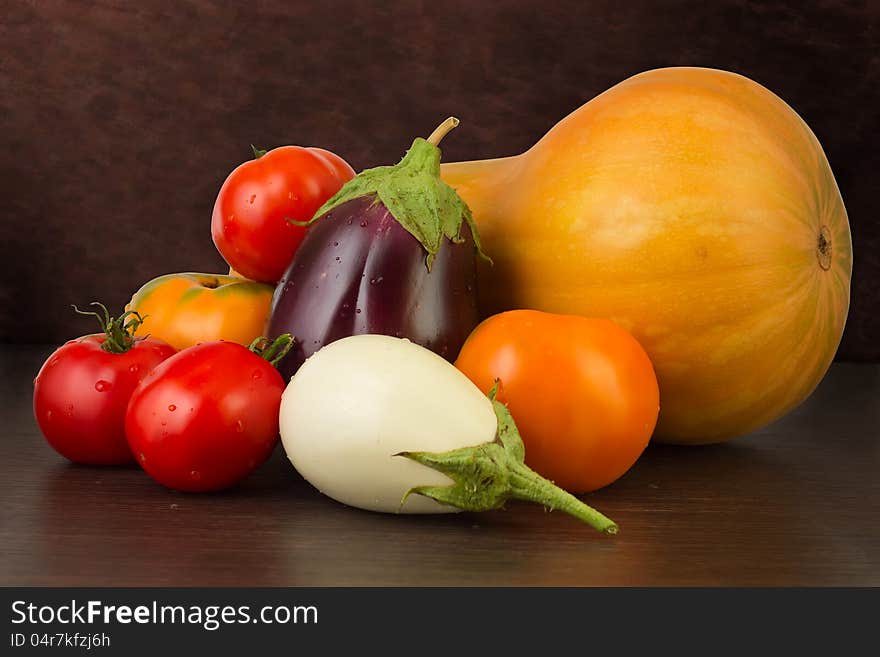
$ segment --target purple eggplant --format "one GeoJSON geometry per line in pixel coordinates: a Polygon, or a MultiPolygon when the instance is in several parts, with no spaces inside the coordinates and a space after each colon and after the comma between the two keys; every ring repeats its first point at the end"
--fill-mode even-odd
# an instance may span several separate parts
{"type": "Polygon", "coordinates": [[[282,375],[290,378],[310,355],[328,343],[355,334],[375,333],[407,338],[452,361],[479,320],[476,292],[476,256],[484,257],[471,213],[464,201],[440,177],[440,152],[436,144],[458,121],[450,118],[427,140],[418,138],[398,165],[368,169],[349,182],[314,215],[311,227],[274,292],[269,335],[293,334],[297,344],[280,366],[282,375]]]}

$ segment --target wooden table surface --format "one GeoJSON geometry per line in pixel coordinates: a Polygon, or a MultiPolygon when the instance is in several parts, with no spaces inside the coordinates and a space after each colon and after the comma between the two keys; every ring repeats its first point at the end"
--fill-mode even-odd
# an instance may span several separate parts
{"type": "Polygon", "coordinates": [[[432,516],[381,515],[348,508],[321,496],[292,469],[280,449],[258,472],[233,491],[210,495],[187,495],[164,490],[136,468],[94,468],[71,465],[46,446],[31,416],[32,381],[50,346],[1,346],[2,434],[0,450],[0,585],[251,585],[256,586],[435,585],[880,585],[880,364],[835,364],[814,395],[790,415],[767,429],[724,445],[694,448],[651,446],[624,478],[585,499],[620,523],[620,535],[602,536],[562,514],[517,502],[493,513],[432,516]]]}

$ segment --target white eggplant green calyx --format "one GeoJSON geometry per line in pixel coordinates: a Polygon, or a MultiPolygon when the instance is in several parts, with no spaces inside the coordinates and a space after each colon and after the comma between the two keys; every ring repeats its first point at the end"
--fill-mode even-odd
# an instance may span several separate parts
{"type": "Polygon", "coordinates": [[[442,453],[416,452],[403,452],[399,454],[450,476],[454,483],[447,486],[416,486],[407,491],[401,503],[411,494],[419,494],[466,511],[482,511],[500,508],[510,498],[539,503],[552,510],[564,511],[603,533],[618,534],[618,524],[535,472],[524,463],[525,452],[524,446],[514,421],[507,407],[495,399],[497,383],[489,395],[499,425],[495,441],[442,453]]]}
{"type": "Polygon", "coordinates": [[[441,152],[438,145],[445,135],[459,124],[458,118],[449,117],[426,139],[417,137],[399,164],[366,169],[348,182],[316,212],[312,219],[300,225],[310,225],[341,205],[363,197],[374,197],[376,203],[382,203],[401,226],[418,240],[426,251],[426,264],[429,271],[445,237],[456,244],[467,240],[462,234],[462,223],[467,222],[478,255],[491,262],[482,250],[479,233],[471,212],[464,200],[440,176],[441,152]]]}

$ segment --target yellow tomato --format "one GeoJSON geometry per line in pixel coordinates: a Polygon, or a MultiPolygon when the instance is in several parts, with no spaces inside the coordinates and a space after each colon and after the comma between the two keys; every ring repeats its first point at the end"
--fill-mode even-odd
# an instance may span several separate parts
{"type": "Polygon", "coordinates": [[[138,329],[137,335],[148,335],[163,340],[179,350],[207,341],[223,340],[247,345],[264,333],[268,321],[274,287],[235,276],[197,273],[180,273],[161,276],[147,283],[134,294],[126,309],[138,311],[145,319],[138,329]]]}

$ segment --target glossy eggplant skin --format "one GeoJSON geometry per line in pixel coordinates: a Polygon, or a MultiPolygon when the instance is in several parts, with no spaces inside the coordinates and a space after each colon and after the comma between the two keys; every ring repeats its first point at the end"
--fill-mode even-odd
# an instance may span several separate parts
{"type": "Polygon", "coordinates": [[[426,251],[418,240],[401,226],[382,203],[372,195],[349,201],[330,211],[311,227],[275,291],[269,327],[270,337],[291,332],[297,343],[278,368],[287,381],[311,354],[330,342],[356,334],[381,334],[407,338],[453,362],[465,340],[479,321],[476,292],[476,250],[467,223],[462,224],[461,234],[465,239],[458,244],[444,238],[429,273],[426,264],[426,251]]]}

